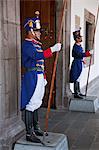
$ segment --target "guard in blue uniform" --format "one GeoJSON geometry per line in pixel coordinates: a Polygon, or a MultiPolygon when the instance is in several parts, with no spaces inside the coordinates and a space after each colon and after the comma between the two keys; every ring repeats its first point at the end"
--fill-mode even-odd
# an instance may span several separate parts
{"type": "Polygon", "coordinates": [[[87,57],[91,56],[91,55],[90,51],[86,51],[84,54],[83,49],[81,45],[82,39],[82,37],[80,33],[80,29],[78,30],[74,32],[73,31],[73,36],[75,41],[72,51],[72,57],[74,58],[71,66],[70,75],[70,83],[74,83],[74,97],[77,98],[83,98],[84,95],[80,92],[80,76],[82,71],[83,65],[83,57],[87,57]]]}
{"type": "Polygon", "coordinates": [[[28,141],[35,142],[39,142],[39,141],[36,136],[41,136],[43,135],[43,131],[40,128],[38,122],[38,109],[41,105],[45,90],[46,80],[44,77],[44,60],[47,58],[52,57],[54,52],[62,50],[61,49],[61,43],[58,43],[51,47],[46,50],[42,50],[42,44],[40,41],[40,34],[41,36],[40,29],[41,29],[40,24],[39,13],[40,12],[36,11],[36,17],[32,18],[27,18],[24,23],[24,27],[26,31],[26,37],[22,45],[22,65],[25,69],[25,72],[22,78],[21,91],[21,110],[24,110],[25,108],[25,116],[26,134],[26,140],[28,141]]]}

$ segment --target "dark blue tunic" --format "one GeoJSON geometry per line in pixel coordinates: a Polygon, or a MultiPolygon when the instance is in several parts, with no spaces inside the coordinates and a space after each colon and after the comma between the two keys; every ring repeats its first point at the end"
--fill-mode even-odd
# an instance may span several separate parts
{"type": "MultiPolygon", "coordinates": [[[[45,59],[44,56],[43,52],[41,48],[42,47],[37,44],[32,42],[33,41],[28,41],[26,39],[23,43],[22,48],[22,65],[26,70],[37,67],[37,65],[44,65],[44,60],[45,59]],[[37,63],[41,63],[42,62],[43,64],[39,64],[37,63]],[[43,60],[43,61],[40,62],[40,60],[43,60]]],[[[25,107],[28,103],[33,94],[36,87],[37,81],[37,74],[40,73],[45,73],[42,71],[37,72],[36,70],[32,70],[30,71],[26,71],[24,75],[23,76],[21,86],[21,109],[24,109],[25,107]]]]}
{"type": "Polygon", "coordinates": [[[72,50],[72,56],[74,59],[71,66],[70,73],[70,83],[72,83],[76,81],[79,77],[82,71],[82,61],[83,57],[86,57],[85,53],[83,53],[83,49],[82,49],[81,45],[78,45],[75,43],[72,50]]]}

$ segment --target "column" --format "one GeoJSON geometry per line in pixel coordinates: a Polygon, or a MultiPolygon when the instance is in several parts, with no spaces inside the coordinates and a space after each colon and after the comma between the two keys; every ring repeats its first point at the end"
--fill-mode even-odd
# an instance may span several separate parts
{"type": "Polygon", "coordinates": [[[21,52],[20,25],[20,0],[1,0],[0,3],[0,150],[11,150],[14,143],[20,137],[24,134],[24,124],[21,119],[19,103],[20,99],[20,91],[21,71],[21,52]]]}

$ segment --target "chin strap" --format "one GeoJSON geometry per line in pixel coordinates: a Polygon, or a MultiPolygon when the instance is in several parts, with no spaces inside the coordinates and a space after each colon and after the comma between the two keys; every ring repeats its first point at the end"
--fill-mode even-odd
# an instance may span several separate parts
{"type": "Polygon", "coordinates": [[[31,32],[33,36],[37,36],[36,35],[32,28],[31,27],[31,32]]]}

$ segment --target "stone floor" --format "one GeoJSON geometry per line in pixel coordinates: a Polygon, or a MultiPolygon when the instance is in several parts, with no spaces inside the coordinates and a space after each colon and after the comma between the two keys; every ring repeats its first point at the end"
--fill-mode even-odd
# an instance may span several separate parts
{"type": "MultiPolygon", "coordinates": [[[[64,134],[68,137],[69,149],[70,150],[99,150],[99,111],[98,111],[95,113],[89,113],[77,112],[73,112],[66,110],[61,111],[57,110],[51,110],[49,118],[48,127],[48,131],[59,133],[63,133],[64,134]]],[[[99,77],[93,85],[92,83],[88,89],[88,95],[91,95],[99,97],[99,77]]],[[[45,108],[41,108],[39,111],[39,114],[40,124],[43,130],[45,127],[45,122],[46,110],[45,108]]]]}

